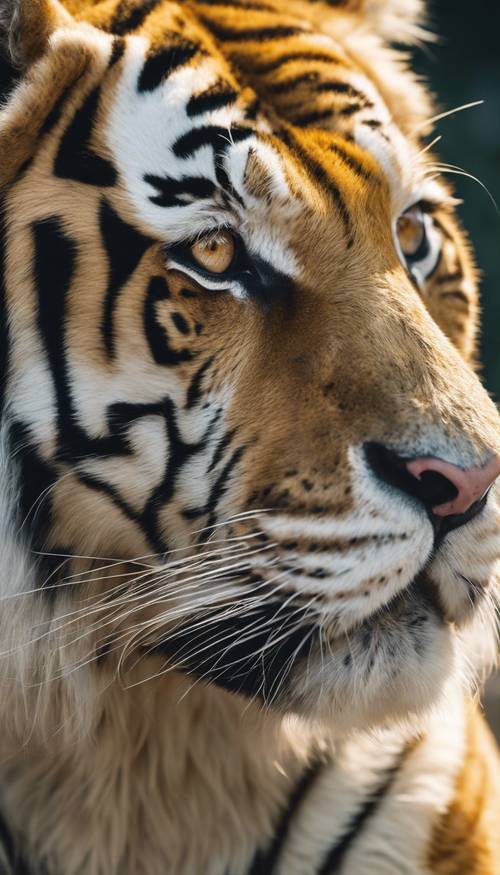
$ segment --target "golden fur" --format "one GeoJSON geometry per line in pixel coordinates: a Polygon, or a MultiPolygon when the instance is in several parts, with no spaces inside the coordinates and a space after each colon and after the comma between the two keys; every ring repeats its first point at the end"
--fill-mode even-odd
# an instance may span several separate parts
{"type": "Polygon", "coordinates": [[[389,42],[422,39],[423,10],[418,0],[354,0],[330,5],[296,0],[172,3],[165,0],[0,0],[0,30],[17,83],[0,112],[0,165],[5,369],[0,492],[2,507],[3,686],[0,809],[10,840],[3,849],[6,872],[15,872],[16,853],[26,867],[46,866],[48,875],[248,875],[316,875],[327,850],[362,800],[369,815],[343,862],[347,875],[384,874],[491,875],[500,872],[498,755],[470,698],[477,679],[491,665],[500,540],[498,499],[494,489],[482,514],[448,534],[436,553],[428,517],[368,474],[365,446],[388,446],[404,458],[438,456],[466,469],[500,452],[499,416],[474,372],[478,311],[476,269],[448,187],[434,179],[433,158],[423,147],[433,111],[427,92],[389,42]],[[192,268],[184,243],[230,223],[258,265],[252,288],[229,276],[225,287],[192,268]],[[437,255],[427,272],[413,274],[397,245],[397,219],[418,201],[437,255]],[[311,782],[289,822],[272,868],[266,855],[301,777],[310,768],[311,782]]]}

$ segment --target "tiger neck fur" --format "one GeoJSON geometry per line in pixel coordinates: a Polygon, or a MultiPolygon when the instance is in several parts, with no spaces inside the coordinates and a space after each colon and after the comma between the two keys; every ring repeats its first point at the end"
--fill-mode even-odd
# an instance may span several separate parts
{"type": "MultiPolygon", "coordinates": [[[[355,816],[380,792],[381,802],[364,827],[347,858],[347,873],[362,871],[363,856],[369,854],[373,872],[400,872],[403,859],[408,873],[425,873],[424,860],[436,819],[449,803],[464,751],[463,705],[458,694],[448,701],[444,710],[429,717],[427,727],[418,738],[403,728],[363,732],[337,742],[328,730],[264,712],[236,697],[176,675],[126,689],[110,675],[80,691],[93,715],[93,729],[77,740],[62,723],[42,730],[35,711],[22,740],[13,733],[2,735],[2,805],[31,865],[47,864],[50,875],[103,875],[108,872],[188,875],[261,872],[299,875],[320,872],[322,861],[339,841],[355,816]],[[275,860],[272,847],[282,838],[275,860]]],[[[43,693],[58,713],[66,682],[54,680],[43,693]]]]}

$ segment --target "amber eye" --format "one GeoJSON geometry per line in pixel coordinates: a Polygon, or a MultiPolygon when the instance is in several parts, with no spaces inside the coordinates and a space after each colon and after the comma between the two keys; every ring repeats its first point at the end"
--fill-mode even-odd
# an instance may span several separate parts
{"type": "Polygon", "coordinates": [[[397,234],[401,250],[405,257],[411,259],[418,255],[425,245],[426,239],[426,228],[424,214],[419,206],[413,206],[403,214],[400,217],[397,222],[397,234]]]}
{"type": "Polygon", "coordinates": [[[215,233],[198,240],[191,248],[191,254],[195,261],[208,272],[219,274],[223,273],[230,268],[234,258],[235,252],[235,240],[232,234],[227,230],[220,230],[215,233]]]}

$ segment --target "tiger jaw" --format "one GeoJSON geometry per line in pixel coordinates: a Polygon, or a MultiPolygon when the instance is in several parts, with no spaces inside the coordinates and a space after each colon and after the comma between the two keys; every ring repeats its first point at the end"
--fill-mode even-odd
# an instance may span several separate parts
{"type": "Polygon", "coordinates": [[[188,673],[194,678],[262,702],[263,706],[299,713],[310,718],[328,717],[339,732],[426,710],[441,695],[443,684],[455,666],[454,640],[450,625],[444,621],[430,590],[417,581],[387,605],[346,632],[332,619],[310,610],[310,601],[288,593],[280,599],[248,597],[248,607],[239,613],[233,606],[218,607],[174,625],[155,646],[148,648],[148,653],[166,655],[169,665],[188,673]]]}
{"type": "Polygon", "coordinates": [[[238,506],[238,489],[229,489],[226,498],[227,522],[221,522],[190,562],[185,596],[181,593],[185,574],[183,566],[160,569],[158,592],[147,616],[148,634],[139,657],[161,657],[161,670],[175,669],[248,698],[261,700],[265,706],[316,716],[334,713],[339,729],[375,722],[427,708],[439,697],[447,677],[455,672],[456,629],[491,611],[492,582],[500,553],[500,529],[496,494],[492,494],[479,516],[447,535],[438,546],[432,524],[420,504],[368,475],[361,452],[352,449],[349,454],[351,512],[334,516],[298,513],[294,505],[261,511],[249,508],[230,516],[229,510],[238,506]],[[174,580],[173,599],[162,595],[162,570],[174,580]],[[363,681],[364,696],[359,696],[360,677],[363,681]]]}
{"type": "MultiPolygon", "coordinates": [[[[274,555],[276,541],[267,540],[249,555],[247,575],[243,573],[230,597],[221,586],[220,604],[204,605],[200,595],[200,612],[175,623],[151,649],[168,657],[169,664],[202,680],[262,701],[265,706],[299,712],[310,717],[330,715],[339,731],[423,711],[439,698],[447,678],[456,671],[456,627],[468,629],[481,612],[488,611],[493,577],[498,568],[499,538],[495,504],[461,530],[450,534],[433,554],[433,535],[431,526],[413,507],[395,503],[400,524],[415,530],[402,541],[404,557],[398,550],[397,537],[370,551],[370,566],[378,571],[370,580],[378,585],[372,598],[366,579],[362,591],[354,584],[349,595],[349,577],[355,578],[353,554],[361,552],[356,545],[345,559],[345,574],[329,580],[317,574],[310,560],[325,562],[326,556],[295,555],[295,560],[278,561],[274,555]],[[384,554],[387,545],[395,554],[389,564],[384,554]],[[267,569],[261,553],[270,550],[267,569]],[[473,567],[477,578],[471,581],[473,567]],[[300,563],[303,574],[296,573],[300,563]]],[[[262,527],[276,538],[281,524],[271,515],[262,515],[262,527]]],[[[487,639],[492,631],[484,625],[482,633],[487,639]]],[[[322,523],[316,522],[316,538],[322,523]]]]}

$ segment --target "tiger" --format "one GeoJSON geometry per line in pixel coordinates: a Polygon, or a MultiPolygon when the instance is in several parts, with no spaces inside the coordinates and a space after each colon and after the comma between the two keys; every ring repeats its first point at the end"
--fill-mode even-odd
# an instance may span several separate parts
{"type": "Polygon", "coordinates": [[[437,109],[408,52],[427,35],[424,3],[411,0],[0,0],[1,85],[0,156],[1,427],[0,432],[0,872],[4,875],[494,875],[500,874],[500,759],[478,704],[478,690],[496,660],[495,615],[500,567],[500,418],[478,376],[478,269],[432,141],[437,109]]]}

